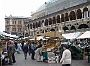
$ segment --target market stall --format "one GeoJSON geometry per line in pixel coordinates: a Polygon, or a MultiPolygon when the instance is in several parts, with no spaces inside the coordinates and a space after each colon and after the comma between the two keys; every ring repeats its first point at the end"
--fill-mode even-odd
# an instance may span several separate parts
{"type": "Polygon", "coordinates": [[[90,31],[87,31],[85,32],[80,36],[76,38],[79,39],[90,38],[90,31]]]}
{"type": "Polygon", "coordinates": [[[60,40],[62,39],[66,39],[59,33],[61,32],[53,31],[52,32],[48,32],[35,35],[34,38],[37,39],[37,37],[38,37],[42,39],[43,40],[44,38],[46,42],[45,43],[43,47],[43,52],[42,50],[43,56],[43,60],[44,62],[53,63],[58,63],[59,56],[59,52],[60,53],[58,49],[60,45],[60,40]],[[41,37],[39,37],[39,36],[40,36],[41,37]],[[49,38],[46,38],[47,37],[49,38]],[[57,58],[57,59],[56,60],[56,58],[57,58]]]}
{"type": "Polygon", "coordinates": [[[76,39],[82,39],[83,41],[82,42],[84,46],[83,48],[84,50],[84,57],[87,56],[88,56],[88,63],[90,63],[90,40],[89,42],[90,38],[90,31],[87,31],[85,32],[80,36],[76,39]]]}
{"type": "Polygon", "coordinates": [[[61,35],[67,39],[75,39],[81,35],[83,33],[79,32],[75,32],[73,33],[69,33],[63,34],[61,35]]]}

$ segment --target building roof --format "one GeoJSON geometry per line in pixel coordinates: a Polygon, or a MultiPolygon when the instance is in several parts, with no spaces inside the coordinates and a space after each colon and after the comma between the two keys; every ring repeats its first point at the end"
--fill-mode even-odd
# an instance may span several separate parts
{"type": "MultiPolygon", "coordinates": [[[[49,0],[40,6],[36,11],[35,13],[36,13],[42,10],[44,10],[45,8],[53,7],[54,8],[54,11],[52,9],[50,10],[50,9],[48,9],[48,12],[50,11],[50,12],[53,13],[56,10],[56,11],[62,10],[63,8],[69,8],[69,7],[72,7],[83,3],[82,3],[89,2],[90,0],[49,0]],[[57,8],[57,7],[54,7],[56,4],[59,4],[60,5],[60,8],[59,9],[55,9],[55,8],[57,8]],[[51,12],[52,10],[53,12],[51,12]]],[[[34,13],[33,14],[34,14],[34,13]]]]}
{"type": "Polygon", "coordinates": [[[12,19],[10,18],[15,19],[31,19],[31,17],[27,17],[21,16],[15,16],[9,15],[11,16],[5,16],[5,19],[12,19]]]}
{"type": "MultiPolygon", "coordinates": [[[[45,9],[47,3],[52,3],[58,0],[50,0],[46,2],[39,7],[36,11],[37,12],[38,12],[45,9]]],[[[63,0],[59,0],[61,1],[63,0]]]]}

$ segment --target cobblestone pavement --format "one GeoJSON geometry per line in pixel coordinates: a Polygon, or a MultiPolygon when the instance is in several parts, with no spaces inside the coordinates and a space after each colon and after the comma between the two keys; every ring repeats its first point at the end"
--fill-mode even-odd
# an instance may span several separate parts
{"type": "MultiPolygon", "coordinates": [[[[15,53],[16,59],[16,63],[13,63],[13,65],[2,65],[5,66],[62,66],[60,63],[50,64],[43,62],[38,62],[35,60],[31,60],[30,56],[28,54],[28,57],[25,61],[23,53],[19,54],[15,53]]],[[[90,66],[90,63],[87,63],[87,60],[72,60],[72,66],[90,66]]]]}

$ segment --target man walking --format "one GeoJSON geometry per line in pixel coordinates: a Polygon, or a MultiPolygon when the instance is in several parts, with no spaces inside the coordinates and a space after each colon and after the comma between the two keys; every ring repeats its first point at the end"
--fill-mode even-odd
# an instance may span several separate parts
{"type": "Polygon", "coordinates": [[[27,43],[24,43],[23,50],[25,58],[25,61],[27,59],[28,47],[27,43]]]}
{"type": "Polygon", "coordinates": [[[60,63],[62,63],[62,66],[70,66],[71,64],[71,54],[70,50],[69,50],[67,45],[63,45],[63,49],[64,49],[61,60],[60,59],[60,63]]]}

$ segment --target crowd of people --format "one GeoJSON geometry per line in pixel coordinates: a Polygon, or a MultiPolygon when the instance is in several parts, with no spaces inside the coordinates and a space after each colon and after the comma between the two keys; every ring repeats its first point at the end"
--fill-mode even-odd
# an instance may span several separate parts
{"type": "MultiPolygon", "coordinates": [[[[8,58],[9,59],[8,63],[11,65],[14,63],[16,63],[15,54],[16,53],[21,54],[23,52],[25,60],[27,59],[27,54],[29,54],[32,60],[36,60],[38,62],[42,62],[43,60],[43,53],[42,53],[45,47],[44,47],[46,43],[44,41],[40,40],[41,41],[37,41],[23,40],[25,41],[19,40],[2,40],[1,43],[3,46],[2,52],[3,56],[5,54],[6,57],[2,60],[5,64],[5,58],[8,58]]],[[[62,56],[61,61],[60,59],[60,63],[62,63],[62,66],[70,66],[71,62],[71,49],[70,51],[67,47],[67,45],[63,45],[63,52],[61,52],[62,56]]],[[[80,40],[74,40],[76,41],[72,42],[69,41],[70,44],[68,45],[72,45],[75,44],[79,46],[80,47],[85,46],[83,45],[88,45],[89,43],[89,41],[87,40],[82,40],[78,41],[80,40]]],[[[59,46],[55,46],[54,49],[50,50],[54,53],[55,53],[55,55],[59,54],[55,51],[57,51],[59,46]]]]}
{"type": "Polygon", "coordinates": [[[15,59],[15,53],[21,54],[21,52],[23,52],[25,60],[27,59],[27,54],[29,54],[31,57],[32,60],[35,60],[36,59],[38,62],[42,60],[40,58],[42,56],[42,44],[43,44],[43,41],[39,41],[37,42],[38,43],[38,45],[36,44],[36,42],[33,41],[21,41],[20,39],[19,41],[15,41],[15,40],[2,41],[3,49],[2,49],[2,55],[5,55],[6,57],[3,59],[3,63],[5,63],[5,58],[9,58],[9,62],[8,62],[9,64],[12,65],[13,63],[16,63],[16,59],[15,59]],[[35,57],[35,56],[37,56],[35,57]],[[37,45],[37,46],[36,45],[37,45]]]}

